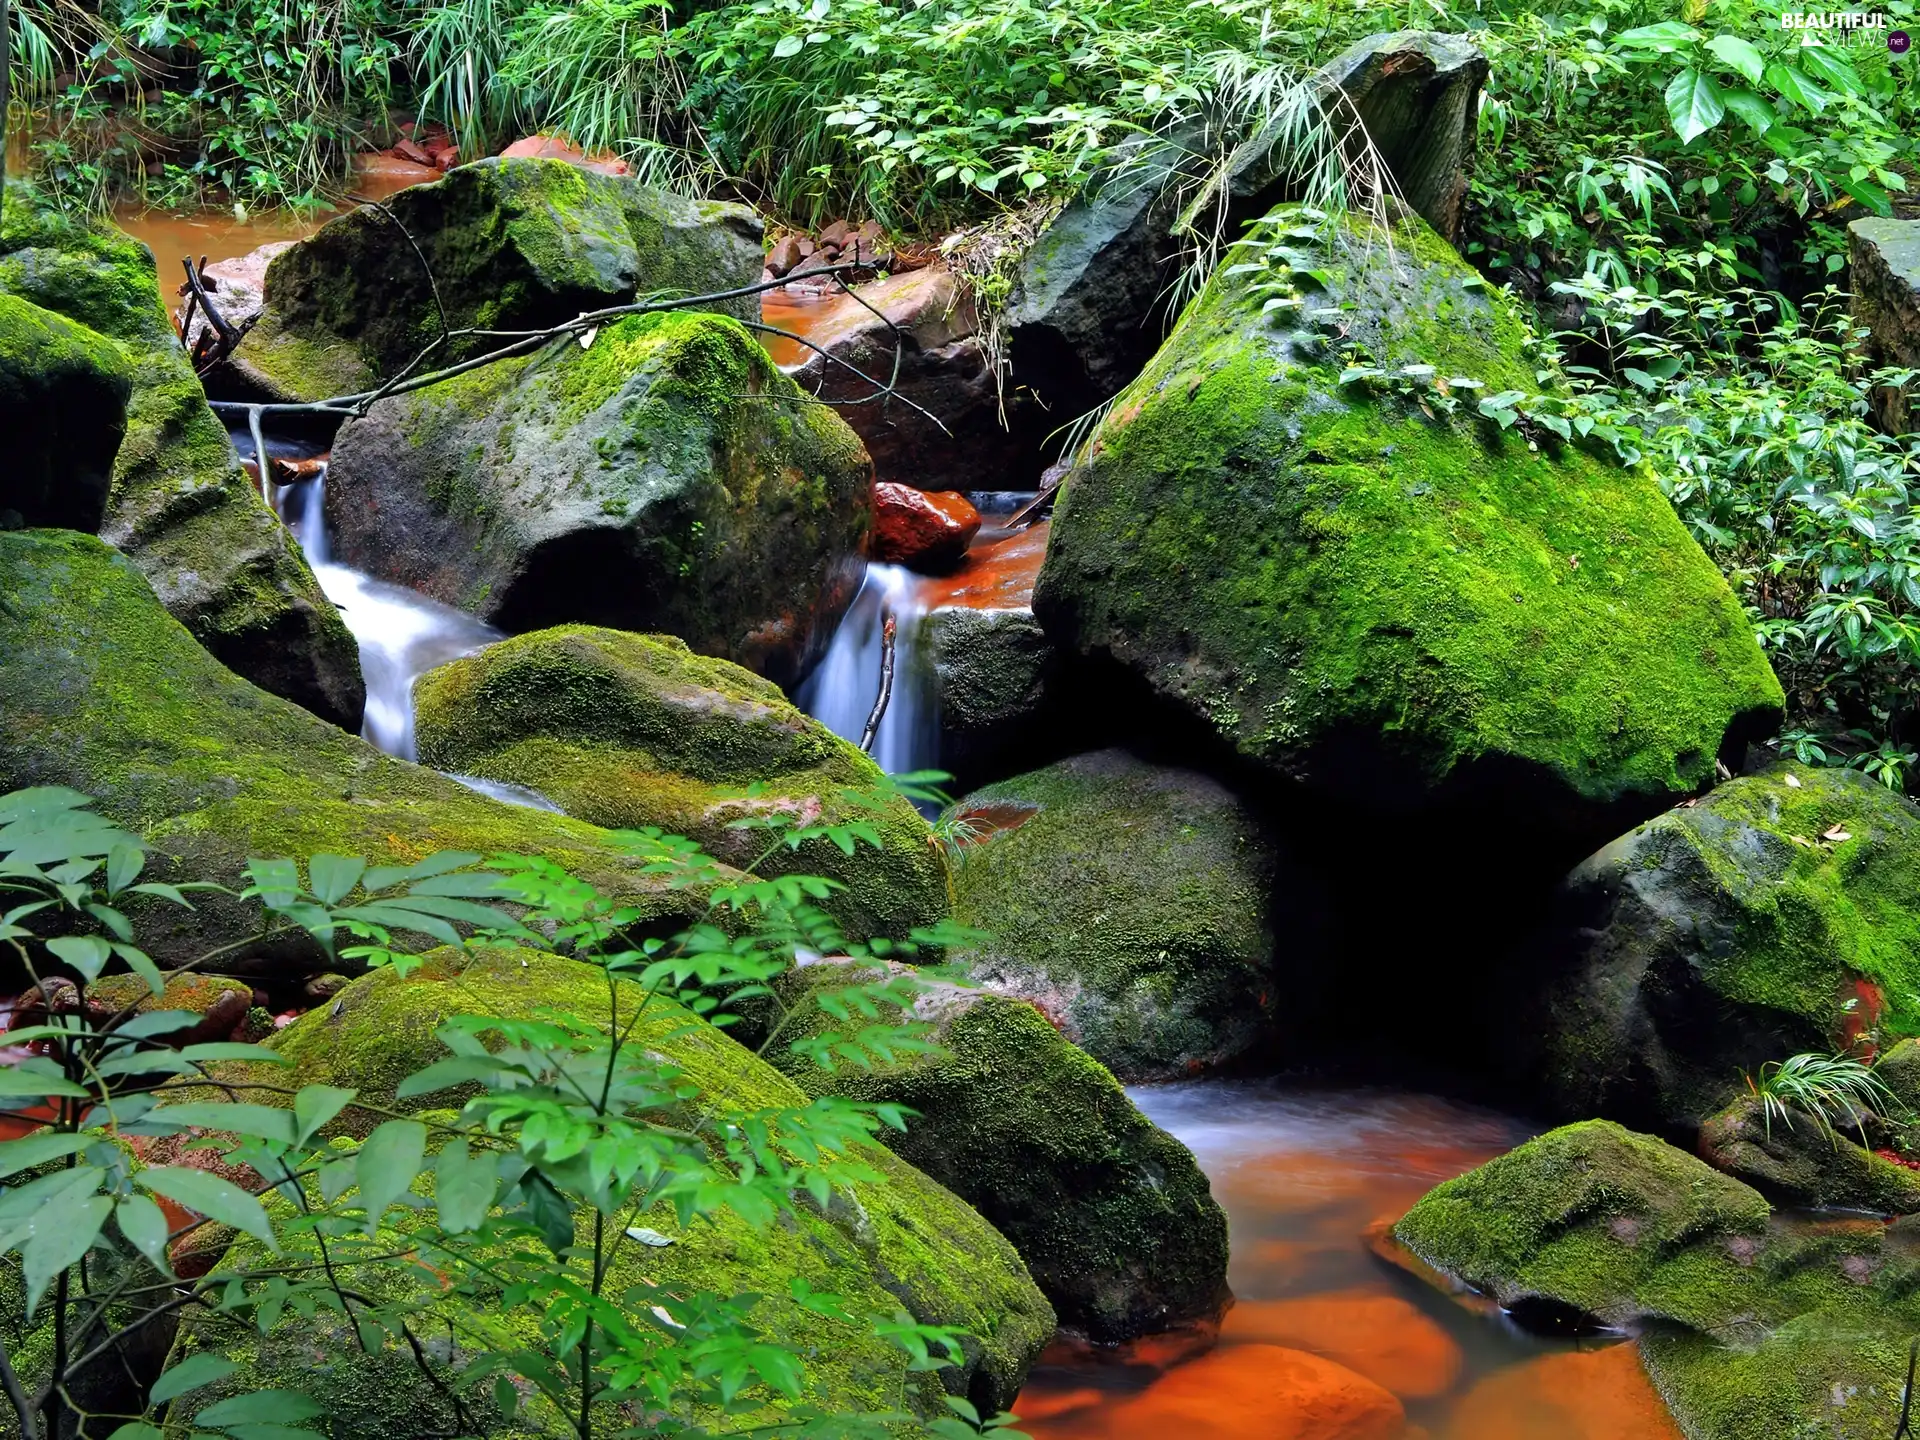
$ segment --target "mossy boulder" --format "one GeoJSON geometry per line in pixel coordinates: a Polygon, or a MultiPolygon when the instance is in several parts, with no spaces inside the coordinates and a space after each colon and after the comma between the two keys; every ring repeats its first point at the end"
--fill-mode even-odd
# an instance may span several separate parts
{"type": "Polygon", "coordinates": [[[1691,1127],[1727,1103],[1742,1087],[1742,1075],[1797,1052],[1835,1049],[1865,1022],[1898,1036],[1920,1032],[1920,808],[1855,771],[1784,764],[1736,779],[1635,829],[1590,857],[1568,877],[1559,913],[1531,960],[1544,977],[1545,997],[1518,1030],[1531,1079],[1542,1086],[1541,1099],[1564,1115],[1601,1113],[1652,1126],[1691,1127]]]}
{"type": "MultiPolygon", "coordinates": [[[[881,1147],[868,1144],[858,1157],[883,1178],[848,1183],[825,1208],[803,1200],[792,1217],[758,1230],[728,1215],[682,1227],[665,1202],[633,1218],[672,1244],[624,1247],[606,1293],[618,1297],[644,1278],[680,1291],[760,1294],[752,1316],[772,1340],[793,1345],[808,1363],[807,1400],[841,1414],[900,1409],[926,1418],[942,1412],[942,1387],[990,1408],[1010,1403],[1053,1326],[1053,1315],[1009,1243],[954,1195],[881,1147]],[[907,1372],[906,1355],[857,1326],[827,1321],[787,1299],[794,1278],[844,1297],[853,1312],[906,1310],[919,1320],[969,1331],[963,1366],[934,1374],[907,1372]]],[[[330,1006],[301,1018],[270,1042],[293,1066],[235,1069],[224,1078],[243,1084],[256,1076],[277,1085],[338,1084],[355,1087],[361,1099],[390,1105],[399,1080],[446,1054],[433,1032],[452,1015],[527,1017],[544,1008],[563,1010],[597,1026],[610,1023],[608,983],[597,968],[525,951],[447,949],[405,978],[380,970],[343,989],[330,1006]]],[[[332,1440],[395,1440],[444,1432],[450,1406],[420,1376],[404,1347],[362,1354],[349,1332],[325,1312],[311,1320],[291,1319],[262,1338],[249,1326],[195,1321],[191,1342],[238,1358],[248,1388],[282,1385],[313,1391],[332,1407],[332,1440]]],[[[665,1059],[704,1093],[744,1110],[804,1104],[806,1097],[768,1064],[670,1001],[655,998],[630,1041],[665,1059]]],[[[440,1363],[468,1359],[483,1334],[502,1346],[527,1342],[532,1321],[513,1310],[467,1306],[451,1349],[444,1323],[431,1358],[440,1363]]],[[[403,1264],[364,1277],[396,1298],[429,1293],[430,1275],[403,1264]]],[[[633,1014],[641,996],[637,986],[616,984],[622,1017],[633,1014]]],[[[357,1138],[375,1121],[349,1111],[341,1133],[357,1138]]],[[[420,1107],[458,1105],[464,1092],[444,1092],[413,1102],[420,1107]]],[[[480,1434],[517,1434],[523,1430],[483,1416],[480,1434]]],[[[770,1403],[755,1418],[777,1421],[785,1407],[770,1403]]],[[[226,1263],[245,1262],[251,1247],[243,1243],[226,1263]]]]}
{"type": "Polygon", "coordinates": [[[913,928],[934,924],[947,910],[945,867],[930,828],[906,799],[895,796],[877,808],[848,799],[849,791],[872,792],[884,779],[868,756],[795,708],[777,686],[732,663],[694,654],[677,639],[572,625],[513,638],[428,673],[415,686],[416,728],[422,762],[438,769],[528,787],[576,818],[615,830],[652,826],[697,840],[714,857],[765,874],[822,874],[845,886],[826,905],[855,938],[905,938],[913,928]],[[789,850],[771,830],[730,827],[775,809],[810,823],[870,823],[886,843],[879,850],[861,840],[851,856],[825,838],[789,850]]]}
{"type": "Polygon", "coordinates": [[[125,432],[131,368],[116,346],[95,332],[17,297],[0,293],[0,434],[7,436],[9,458],[0,482],[0,524],[56,527],[97,532],[105,518],[114,460],[125,432]]]}
{"type": "Polygon", "coordinates": [[[1329,236],[1284,207],[1263,221],[1258,247],[1217,271],[1148,368],[1116,401],[1084,465],[1065,481],[1033,606],[1049,636],[1069,651],[1111,659],[1256,764],[1325,798],[1395,813],[1462,816],[1578,855],[1631,822],[1712,781],[1716,758],[1779,720],[1783,695],[1728,584],[1685,531],[1652,475],[1479,420],[1469,402],[1456,413],[1341,381],[1343,367],[1362,350],[1389,373],[1411,365],[1479,382],[1482,394],[1538,388],[1521,317],[1423,223],[1409,219],[1387,234],[1342,227],[1329,236]],[[1270,283],[1297,288],[1299,305],[1266,311],[1270,283]],[[1315,320],[1339,311],[1337,338],[1315,320]]]}
{"type": "Polygon", "coordinates": [[[122,233],[63,213],[22,183],[10,182],[0,218],[0,294],[15,295],[87,327],[118,345],[131,373],[131,391],[101,535],[139,565],[169,610],[204,646],[235,672],[345,728],[358,730],[364,698],[356,642],[316,582],[299,547],[255,492],[173,331],[160,296],[151,251],[122,233]]]}
{"type": "Polygon", "coordinates": [[[1058,709],[1061,683],[1058,655],[1030,610],[948,605],[932,610],[922,621],[921,641],[931,661],[940,719],[943,759],[950,757],[955,768],[976,769],[1018,749],[1054,709],[1058,709]]]}
{"type": "MultiPolygon", "coordinates": [[[[762,226],[750,209],[736,204],[694,201],[550,158],[485,159],[341,216],[273,260],[267,271],[263,316],[235,355],[235,366],[250,382],[277,398],[308,401],[362,391],[399,372],[446,329],[537,330],[650,294],[707,294],[749,286],[760,278],[763,249],[762,226]]],[[[469,339],[445,347],[433,357],[442,364],[494,347],[497,341],[469,339]]],[[[743,297],[713,307],[742,319],[757,319],[757,297],[743,297]]]]}
{"type": "Polygon", "coordinates": [[[1105,1068],[1064,1039],[1031,1004],[938,981],[915,1001],[910,1017],[930,1022],[941,1054],[902,1055],[869,1070],[843,1066],[831,1072],[792,1048],[794,1040],[849,1028],[822,1008],[815,994],[877,978],[876,967],[819,961],[784,976],[779,990],[792,1013],[765,1053],[805,1091],[911,1106],[905,1133],[881,1132],[890,1149],[967,1200],[1014,1244],[1065,1326],[1105,1345],[1217,1317],[1227,1298],[1228,1224],[1192,1154],[1180,1142],[1145,1118],[1105,1068]]]}
{"type": "Polygon", "coordinates": [[[1225,1064],[1254,1050],[1266,1036],[1275,1006],[1273,971],[1275,940],[1269,906],[1279,860],[1253,812],[1219,784],[1195,772],[1150,765],[1121,750],[1107,750],[1077,757],[973,792],[954,807],[962,828],[975,834],[954,869],[955,919],[990,936],[967,956],[974,975],[985,987],[1037,1003],[1067,1037],[1125,1080],[1172,1078],[1225,1064]]]}
{"type": "Polygon", "coordinates": [[[1748,1183],[1776,1200],[1803,1205],[1853,1208],[1897,1215],[1920,1211],[1920,1173],[1888,1159],[1839,1132],[1823,1133],[1807,1115],[1768,1119],[1759,1100],[1746,1095],[1708,1119],[1700,1130],[1700,1154],[1717,1169],[1748,1183]]]}
{"type": "Polygon", "coordinates": [[[1604,1121],[1589,1121],[1548,1133],[1430,1192],[1393,1229],[1397,1240],[1434,1271],[1493,1297],[1521,1322],[1563,1326],[1583,1315],[1638,1333],[1647,1370],[1689,1440],[1770,1440],[1813,1434],[1864,1440],[1893,1433],[1911,1335],[1920,1325],[1920,1240],[1904,1222],[1772,1214],[1758,1192],[1668,1145],[1604,1121]]]}
{"type": "Polygon", "coordinates": [[[676,634],[703,653],[724,656],[785,682],[799,677],[858,581],[858,549],[870,522],[869,467],[858,439],[830,409],[812,402],[736,321],[712,314],[675,313],[625,318],[602,331],[587,351],[570,342],[530,357],[485,367],[444,385],[383,401],[339,432],[329,476],[326,511],[337,559],[517,631],[575,622],[676,634]]]}
{"type": "MultiPolygon", "coordinates": [[[[154,878],[211,880],[238,887],[246,859],[333,853],[406,864],[442,850],[542,855],[641,907],[644,924],[673,929],[702,910],[697,898],[641,874],[645,862],[596,827],[555,814],[494,802],[435,772],[384,756],[366,743],[235,677],[202,649],[164,609],[134,566],[93,536],[44,530],[0,534],[0,572],[9,583],[0,617],[0,791],[40,784],[66,785],[97,797],[99,811],[143,834],[155,848],[154,878]]],[[[141,916],[140,943],[163,964],[180,963],[255,932],[258,912],[217,894],[196,896],[193,912],[154,905],[141,916]]],[[[316,972],[340,968],[306,940],[235,952],[221,967],[251,973],[292,966],[316,972]]]]}

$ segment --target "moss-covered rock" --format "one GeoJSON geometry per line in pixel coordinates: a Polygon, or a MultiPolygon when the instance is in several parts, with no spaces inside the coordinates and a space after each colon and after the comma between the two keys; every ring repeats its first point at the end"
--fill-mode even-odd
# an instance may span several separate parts
{"type": "Polygon", "coordinates": [[[1272,1017],[1274,936],[1268,913],[1277,861],[1252,812],[1216,782],[1194,772],[1158,767],[1115,749],[1076,757],[972,793],[954,807],[964,829],[979,831],[956,867],[953,881],[955,917],[990,936],[969,957],[974,976],[985,986],[1037,1003],[1068,1037],[1125,1080],[1171,1078],[1231,1061],[1259,1044],[1272,1017]]]}
{"type": "Polygon", "coordinates": [[[99,532],[138,565],[168,608],[223,663],[252,682],[346,728],[358,729],[364,697],[356,643],[316,582],[298,546],[255,492],[172,329],[159,293],[152,254],[145,246],[103,225],[89,224],[51,206],[25,185],[9,183],[0,228],[0,293],[15,294],[117,341],[130,366],[132,387],[105,521],[99,532]]]}
{"type": "Polygon", "coordinates": [[[1058,708],[1059,669],[1057,653],[1029,609],[986,609],[952,605],[933,609],[922,621],[921,641],[930,656],[942,733],[942,756],[958,769],[980,767],[1032,740],[1034,727],[1045,724],[1050,705],[1058,708]]]}
{"type": "Polygon", "coordinates": [[[0,293],[0,434],[7,436],[8,466],[0,478],[0,524],[59,527],[96,532],[105,518],[113,463],[126,427],[126,405],[131,386],[128,362],[113,344],[87,328],[19,298],[0,293]]]}
{"type": "MultiPolygon", "coordinates": [[[[156,848],[156,874],[239,886],[246,859],[331,852],[405,864],[441,850],[545,855],[613,893],[630,897],[655,924],[672,927],[699,910],[698,899],[640,874],[643,862],[598,828],[557,815],[494,802],[430,770],[400,762],[227,672],[166,612],[136,569],[97,539],[65,530],[0,533],[0,575],[7,576],[6,606],[0,609],[0,791],[37,784],[64,784],[98,797],[100,812],[142,833],[156,848]]],[[[254,932],[257,914],[220,895],[200,895],[192,912],[157,906],[142,917],[141,942],[162,963],[185,961],[254,932]]],[[[305,941],[235,953],[222,967],[250,972],[282,964],[336,970],[315,947],[305,941]]]]}
{"type": "Polygon", "coordinates": [[[1420,221],[1371,237],[1346,229],[1328,243],[1283,208],[1266,222],[1296,257],[1260,274],[1223,266],[1101,428],[1089,463],[1065,481],[1033,607],[1053,640],[1082,654],[1109,656],[1263,767],[1333,798],[1404,811],[1429,807],[1497,815],[1508,837],[1543,836],[1574,854],[1712,779],[1716,755],[1778,720],[1782,694],[1726,581],[1686,533],[1649,472],[1603,463],[1575,446],[1535,449],[1522,434],[1471,418],[1339,383],[1352,345],[1390,371],[1416,364],[1479,382],[1487,392],[1537,389],[1520,316],[1420,221]],[[1299,285],[1301,306],[1265,312],[1267,280],[1299,285]],[[1338,340],[1310,321],[1340,308],[1338,340]]]}
{"type": "Polygon", "coordinates": [[[1775,1440],[1804,1434],[1866,1440],[1893,1433],[1910,1339],[1920,1322],[1920,1244],[1905,1220],[1889,1228],[1877,1220],[1772,1215],[1758,1192],[1659,1141],[1595,1120],[1556,1130],[1431,1191],[1395,1227],[1394,1236],[1430,1268],[1495,1298],[1519,1319],[1565,1324],[1575,1311],[1639,1333],[1648,1371],[1689,1440],[1775,1440]]]}
{"type": "Polygon", "coordinates": [[[792,1013],[765,1053],[807,1092],[906,1105],[914,1111],[904,1133],[882,1132],[888,1147],[971,1203],[1014,1244],[1065,1325],[1102,1344],[1216,1317],[1226,1300],[1227,1224],[1187,1147],[1143,1117],[1105,1067],[1064,1039],[1029,1003],[941,982],[917,999],[911,1016],[931,1023],[939,1055],[905,1055],[869,1070],[843,1067],[830,1072],[791,1048],[794,1040],[849,1028],[822,1009],[814,993],[877,978],[874,969],[823,961],[789,973],[779,988],[792,1013]]]}
{"type": "MultiPolygon", "coordinates": [[[[941,1412],[941,1386],[991,1407],[1009,1403],[1053,1326],[1053,1315],[1007,1240],[947,1190],[877,1145],[860,1154],[884,1179],[852,1182],[824,1209],[804,1201],[793,1217],[758,1230],[728,1215],[683,1228],[664,1202],[634,1219],[674,1243],[623,1248],[606,1293],[618,1297],[644,1278],[679,1291],[761,1294],[752,1316],[771,1338],[794,1346],[808,1363],[808,1400],[841,1413],[899,1409],[925,1417],[941,1412]],[[969,1330],[964,1366],[935,1375],[907,1372],[905,1355],[858,1326],[826,1321],[787,1299],[793,1278],[844,1297],[854,1313],[907,1311],[922,1321],[969,1330]]],[[[527,1016],[547,1006],[602,1026],[610,1022],[608,982],[594,967],[520,950],[437,951],[405,979],[386,969],[362,978],[270,1041],[293,1068],[257,1067],[275,1085],[329,1083],[356,1087],[362,1099],[391,1104],[397,1082],[446,1053],[433,1032],[454,1015],[527,1016]]],[[[331,1405],[333,1440],[394,1440],[437,1433],[449,1407],[421,1377],[404,1348],[363,1355],[346,1330],[323,1314],[312,1321],[293,1319],[263,1338],[248,1327],[196,1323],[192,1343],[240,1358],[246,1385],[310,1389],[331,1405]]],[[[805,1104],[803,1093],[744,1048],[668,1001],[655,999],[630,1041],[673,1063],[701,1091],[742,1110],[805,1104]]],[[[434,1360],[466,1359],[486,1334],[501,1344],[525,1343],[532,1327],[525,1313],[466,1306],[452,1356],[442,1327],[434,1360]]],[[[433,1281],[413,1267],[391,1264],[364,1279],[395,1297],[421,1295],[433,1281]]],[[[639,988],[623,981],[616,986],[623,1016],[633,1014],[639,988]]],[[[342,1134],[362,1135],[373,1121],[349,1111],[342,1134]]],[[[522,1430],[482,1416],[481,1434],[517,1434],[522,1430]]],[[[462,1092],[440,1092],[416,1104],[456,1105],[462,1092]]],[[[769,1404],[758,1420],[776,1420],[784,1407],[769,1404]]],[[[226,1263],[245,1262],[250,1247],[241,1245],[226,1263]]],[[[225,1077],[241,1084],[253,1076],[238,1068],[225,1077]]]]}
{"type": "MultiPolygon", "coordinates": [[[[547,158],[484,159],[340,217],[273,260],[267,272],[264,312],[234,358],[239,372],[276,398],[309,400],[362,391],[402,369],[446,328],[532,331],[652,294],[706,294],[749,286],[759,279],[763,252],[762,227],[749,208],[735,204],[691,201],[638,183],[547,158]]],[[[442,363],[490,348],[495,341],[463,339],[437,352],[442,363]]],[[[716,303],[717,311],[757,319],[757,296],[716,303]]]]}
{"type": "Polygon", "coordinates": [[[827,876],[846,887],[825,904],[854,938],[905,938],[913,928],[934,924],[947,909],[945,868],[930,828],[905,798],[894,797],[877,806],[855,802],[847,792],[873,793],[884,778],[871,759],[790,704],[779,687],[729,662],[695,655],[677,638],[574,626],[512,638],[422,676],[414,694],[421,761],[438,769],[528,787],[576,818],[614,830],[652,826],[699,841],[709,855],[765,875],[795,873],[827,876]],[[818,824],[868,823],[880,833],[884,849],[861,842],[850,856],[825,838],[787,849],[770,830],[729,828],[736,822],[775,810],[818,824]]]}
{"type": "Polygon", "coordinates": [[[382,402],[340,431],[329,476],[326,510],[337,558],[516,631],[576,622],[677,634],[703,653],[725,656],[784,681],[798,677],[858,578],[857,552],[870,518],[868,466],[857,437],[827,408],[811,402],[732,318],[676,312],[624,319],[602,331],[587,351],[571,343],[478,370],[447,384],[382,402]]]}
{"type": "Polygon", "coordinates": [[[1515,1028],[1544,1100],[1564,1114],[1601,1113],[1654,1126],[1690,1127],[1727,1103],[1759,1065],[1805,1050],[1832,1050],[1865,1020],[1894,1035],[1920,1033],[1920,808],[1856,772],[1785,764],[1726,783],[1691,806],[1674,809],[1611,843],[1579,866],[1567,880],[1563,908],[1533,960],[1548,976],[1541,1010],[1515,1028]]]}
{"type": "Polygon", "coordinates": [[[1815,1206],[1837,1206],[1899,1215],[1920,1211],[1920,1173],[1882,1157],[1838,1132],[1824,1134],[1804,1115],[1789,1123],[1775,1116],[1770,1124],[1759,1101],[1747,1095],[1708,1119],[1701,1128],[1700,1153],[1713,1166],[1784,1202],[1815,1206]]]}

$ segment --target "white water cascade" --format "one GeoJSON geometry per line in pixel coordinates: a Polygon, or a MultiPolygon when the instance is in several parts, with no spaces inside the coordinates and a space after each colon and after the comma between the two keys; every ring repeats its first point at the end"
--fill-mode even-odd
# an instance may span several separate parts
{"type": "Polygon", "coordinates": [[[894,774],[931,769],[937,765],[939,741],[937,703],[919,644],[927,580],[899,565],[869,563],[863,584],[833,637],[825,657],[797,693],[801,707],[843,738],[859,745],[878,695],[882,671],[885,621],[890,614],[895,621],[894,672],[888,704],[870,752],[883,771],[894,774]]]}
{"type": "MultiPolygon", "coordinates": [[[[277,488],[276,507],[305,552],[316,579],[358,641],[367,694],[362,735],[376,747],[402,759],[417,760],[412,692],[415,681],[425,672],[505,638],[504,633],[464,613],[407,589],[330,562],[324,519],[325,469],[315,479],[277,488]]],[[[453,776],[495,798],[554,808],[535,794],[488,781],[453,776]]]]}

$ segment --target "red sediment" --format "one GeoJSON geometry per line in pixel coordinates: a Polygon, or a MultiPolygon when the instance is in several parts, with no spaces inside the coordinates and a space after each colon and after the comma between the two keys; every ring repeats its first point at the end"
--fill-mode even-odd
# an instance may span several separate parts
{"type": "Polygon", "coordinates": [[[1282,1300],[1237,1302],[1226,1314],[1221,1329],[1222,1340],[1260,1342],[1306,1350],[1338,1362],[1406,1400],[1430,1399],[1452,1391],[1464,1364],[1463,1351],[1443,1329],[1409,1302],[1396,1296],[1361,1289],[1282,1300]]]}
{"type": "Polygon", "coordinates": [[[1454,1408],[1438,1440],[1530,1440],[1549,1434],[1560,1440],[1684,1440],[1681,1433],[1645,1374],[1634,1345],[1622,1344],[1599,1350],[1552,1353],[1493,1374],[1474,1387],[1454,1408]]]}
{"type": "Polygon", "coordinates": [[[579,167],[614,176],[625,176],[631,172],[627,163],[608,152],[599,152],[589,155],[563,137],[551,134],[540,134],[520,139],[507,146],[501,153],[502,158],[540,158],[561,160],[579,167]]]}
{"type": "Polygon", "coordinates": [[[414,185],[433,182],[442,178],[442,172],[432,165],[430,155],[417,161],[394,154],[381,152],[358,155],[354,161],[355,176],[354,193],[366,199],[381,200],[414,185]]]}
{"type": "Polygon", "coordinates": [[[929,609],[945,606],[986,610],[1029,610],[1034,585],[1045,557],[1051,523],[1043,521],[998,540],[974,546],[953,573],[926,587],[926,602],[929,609]]]}

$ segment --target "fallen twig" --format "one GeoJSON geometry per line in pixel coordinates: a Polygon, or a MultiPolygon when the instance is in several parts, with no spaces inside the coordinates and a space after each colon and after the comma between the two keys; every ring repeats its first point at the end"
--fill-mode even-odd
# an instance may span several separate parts
{"type": "Polygon", "coordinates": [[[883,625],[880,683],[875,703],[864,728],[861,744],[862,751],[870,753],[889,702],[894,677],[897,621],[890,611],[885,614],[883,625]]]}

